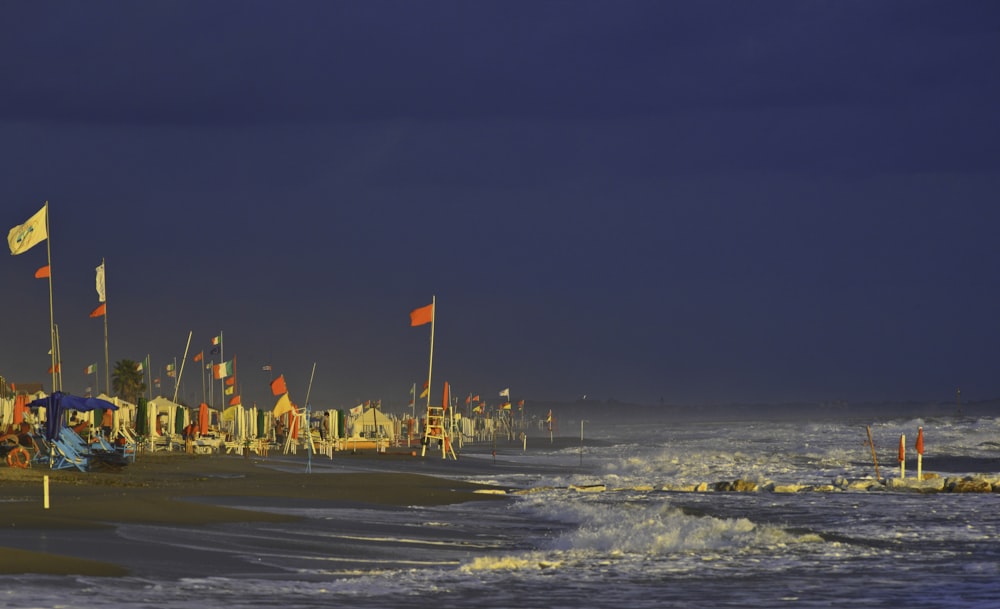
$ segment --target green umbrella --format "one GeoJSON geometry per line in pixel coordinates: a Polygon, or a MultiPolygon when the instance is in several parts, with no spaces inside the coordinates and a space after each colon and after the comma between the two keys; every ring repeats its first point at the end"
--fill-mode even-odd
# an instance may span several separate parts
{"type": "Polygon", "coordinates": [[[147,399],[140,397],[137,404],[137,411],[135,425],[136,434],[145,436],[149,434],[147,411],[147,399]]]}

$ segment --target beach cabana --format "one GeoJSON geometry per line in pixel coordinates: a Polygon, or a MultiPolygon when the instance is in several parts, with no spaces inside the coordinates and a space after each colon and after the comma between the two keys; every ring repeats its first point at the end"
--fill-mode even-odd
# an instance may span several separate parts
{"type": "Polygon", "coordinates": [[[150,445],[152,450],[164,449],[171,450],[174,436],[180,436],[184,427],[187,423],[187,409],[165,397],[159,396],[147,403],[147,411],[150,445]]]}

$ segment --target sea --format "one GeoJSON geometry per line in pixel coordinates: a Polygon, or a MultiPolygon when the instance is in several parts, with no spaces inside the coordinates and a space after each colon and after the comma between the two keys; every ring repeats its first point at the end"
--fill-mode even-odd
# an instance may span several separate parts
{"type": "MultiPolygon", "coordinates": [[[[916,477],[918,428],[924,435],[923,471],[949,480],[978,475],[1000,477],[1000,419],[958,416],[877,420],[749,420],[579,424],[558,435],[535,429],[526,439],[460,447],[458,461],[429,454],[427,473],[495,485],[497,500],[428,507],[385,508],[362,504],[337,505],[227,499],[227,505],[303,516],[292,524],[252,523],[190,528],[125,525],[114,531],[74,533],[73,544],[90,541],[110,558],[145,548],[137,573],[126,577],[0,576],[0,607],[228,607],[418,607],[537,608],[790,607],[995,608],[1000,606],[1000,493],[929,492],[888,483],[894,478],[916,477]],[[756,490],[726,491],[723,483],[740,480],[756,490]],[[899,438],[907,437],[903,469],[898,460],[899,438]]],[[[306,463],[310,471],[383,471],[390,462],[317,458],[306,463]]],[[[274,459],[275,467],[301,468],[303,463],[274,459]]]]}

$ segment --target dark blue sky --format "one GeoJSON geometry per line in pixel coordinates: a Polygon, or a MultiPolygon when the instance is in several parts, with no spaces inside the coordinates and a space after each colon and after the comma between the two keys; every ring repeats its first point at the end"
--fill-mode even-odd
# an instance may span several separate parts
{"type": "MultiPolygon", "coordinates": [[[[458,395],[492,396],[508,385],[515,400],[572,400],[580,396],[674,403],[915,399],[1000,397],[1000,238],[1000,11],[993,2],[303,2],[240,2],[5,2],[0,9],[0,199],[7,230],[50,201],[55,305],[67,391],[83,392],[86,365],[103,359],[103,324],[87,315],[97,305],[93,268],[106,258],[111,360],[151,356],[155,369],[182,355],[189,330],[197,353],[222,329],[227,359],[235,353],[244,402],[272,406],[263,363],[286,375],[293,399],[302,402],[314,361],[313,407],[344,407],[369,398],[400,406],[427,372],[429,328],[409,328],[408,312],[438,296],[433,392],[447,379],[458,395]]],[[[5,294],[0,373],[16,382],[48,381],[48,301],[45,283],[31,277],[46,255],[39,246],[0,265],[5,294]]],[[[200,402],[202,380],[189,364],[181,397],[200,402]]]]}

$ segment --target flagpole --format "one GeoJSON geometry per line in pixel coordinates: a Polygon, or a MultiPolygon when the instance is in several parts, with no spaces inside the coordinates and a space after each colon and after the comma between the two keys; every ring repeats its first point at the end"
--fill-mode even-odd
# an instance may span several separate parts
{"type": "Polygon", "coordinates": [[[189,335],[183,357],[180,369],[177,373],[177,376],[175,380],[175,390],[173,400],[176,404],[177,400],[177,394],[179,385],[183,372],[189,349],[193,331],[189,331],[189,335]]]}
{"type": "Polygon", "coordinates": [[[61,355],[61,345],[58,324],[54,324],[55,331],[56,357],[56,363],[55,372],[58,379],[58,390],[62,391],[61,355]]]}
{"type": "Polygon", "coordinates": [[[201,370],[201,376],[203,392],[202,398],[202,402],[205,403],[206,401],[205,371],[206,366],[203,362],[203,357],[198,360],[199,366],[201,370]]]}
{"type": "MultiPolygon", "coordinates": [[[[307,439],[307,462],[306,473],[311,473],[311,467],[312,455],[314,451],[311,432],[310,417],[310,405],[309,400],[316,367],[316,362],[314,362],[307,390],[305,404],[305,431],[307,439]]],[[[376,453],[377,451],[377,442],[376,444],[376,453]]]]}
{"type": "Polygon", "coordinates": [[[104,335],[105,357],[106,381],[106,390],[109,391],[108,395],[110,395],[110,382],[109,377],[110,373],[109,362],[108,322],[106,296],[106,273],[105,260],[102,256],[102,273],[104,280],[104,297],[102,301],[105,305],[104,314],[104,335]]]}
{"type": "MultiPolygon", "coordinates": [[[[228,405],[226,402],[225,393],[225,378],[224,376],[218,380],[220,380],[220,393],[222,402],[221,406],[221,410],[225,410],[228,405]]],[[[225,364],[223,331],[220,330],[219,335],[220,360],[220,364],[225,364]]]]}
{"type": "Polygon", "coordinates": [[[49,270],[48,280],[49,290],[50,326],[51,357],[52,383],[52,388],[53,394],[56,390],[56,384],[57,380],[56,361],[57,356],[53,298],[53,283],[51,269],[52,262],[51,253],[51,234],[49,218],[48,201],[44,203],[46,223],[46,245],[49,270]]]}
{"type": "Polygon", "coordinates": [[[429,411],[431,399],[432,374],[434,345],[434,334],[436,315],[436,295],[432,297],[432,307],[430,343],[430,355],[429,368],[427,380],[427,408],[429,411]]]}
{"type": "Polygon", "coordinates": [[[148,391],[148,398],[151,402],[152,398],[152,387],[151,368],[152,368],[149,354],[147,354],[145,364],[146,371],[147,375],[148,391]]]}

